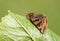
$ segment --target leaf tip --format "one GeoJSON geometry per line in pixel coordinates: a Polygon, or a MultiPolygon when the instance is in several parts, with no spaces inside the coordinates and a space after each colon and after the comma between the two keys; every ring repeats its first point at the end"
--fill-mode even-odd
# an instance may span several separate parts
{"type": "Polygon", "coordinates": [[[8,12],[11,12],[9,9],[8,12]]]}

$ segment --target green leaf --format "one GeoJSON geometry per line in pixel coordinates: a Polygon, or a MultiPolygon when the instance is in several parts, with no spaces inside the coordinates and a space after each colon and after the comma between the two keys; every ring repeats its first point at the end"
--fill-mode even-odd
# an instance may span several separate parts
{"type": "Polygon", "coordinates": [[[0,23],[0,41],[60,41],[60,37],[54,33],[54,32],[47,28],[44,34],[41,34],[39,30],[30,22],[27,18],[20,15],[15,14],[8,10],[8,15],[7,15],[4,17],[2,19],[0,23]]]}

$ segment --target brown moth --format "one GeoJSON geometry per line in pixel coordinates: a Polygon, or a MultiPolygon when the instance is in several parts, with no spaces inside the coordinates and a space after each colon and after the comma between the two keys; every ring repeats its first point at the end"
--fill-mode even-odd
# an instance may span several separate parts
{"type": "Polygon", "coordinates": [[[42,14],[39,14],[29,13],[27,16],[28,19],[39,29],[41,33],[44,33],[45,30],[48,25],[48,23],[46,15],[42,14]]]}

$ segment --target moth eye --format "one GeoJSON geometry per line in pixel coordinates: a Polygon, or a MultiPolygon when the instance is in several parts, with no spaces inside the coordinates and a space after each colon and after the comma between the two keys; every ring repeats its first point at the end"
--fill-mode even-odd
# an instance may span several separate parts
{"type": "Polygon", "coordinates": [[[28,15],[29,17],[33,17],[34,15],[34,13],[29,13],[28,15]]]}

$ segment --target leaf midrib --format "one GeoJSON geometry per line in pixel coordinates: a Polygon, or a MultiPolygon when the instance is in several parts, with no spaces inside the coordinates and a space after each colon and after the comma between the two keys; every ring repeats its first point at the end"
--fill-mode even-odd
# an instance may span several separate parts
{"type": "Polygon", "coordinates": [[[31,34],[30,34],[26,28],[25,26],[24,28],[24,26],[13,14],[9,11],[8,10],[9,15],[10,15],[15,19],[18,24],[22,26],[23,28],[28,34],[32,39],[34,41],[35,41],[35,40],[31,34]]]}

